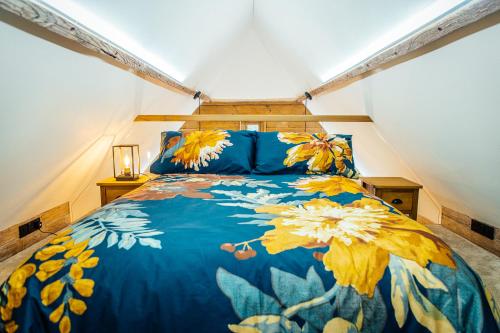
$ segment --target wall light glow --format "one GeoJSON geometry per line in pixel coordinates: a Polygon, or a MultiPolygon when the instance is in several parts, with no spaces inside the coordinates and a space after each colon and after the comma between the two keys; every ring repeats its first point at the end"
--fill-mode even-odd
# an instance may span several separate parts
{"type": "Polygon", "coordinates": [[[94,32],[105,38],[116,45],[137,57],[140,58],[152,66],[181,83],[187,77],[162,59],[158,55],[154,54],[147,50],[139,43],[123,33],[111,24],[107,22],[88,10],[70,0],[44,0],[35,2],[43,7],[50,7],[60,12],[66,16],[76,21],[89,30],[94,32]]]}
{"type": "Polygon", "coordinates": [[[376,54],[385,48],[407,37],[419,29],[444,15],[450,11],[471,1],[472,0],[438,0],[428,7],[412,16],[388,32],[359,52],[353,55],[341,63],[337,65],[320,77],[324,83],[332,79],[367,59],[376,54]]]}

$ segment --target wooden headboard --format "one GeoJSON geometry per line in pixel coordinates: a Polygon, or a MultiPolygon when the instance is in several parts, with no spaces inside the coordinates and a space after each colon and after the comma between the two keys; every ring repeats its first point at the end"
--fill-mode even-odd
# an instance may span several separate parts
{"type": "MultiPolygon", "coordinates": [[[[312,114],[299,102],[267,101],[233,101],[229,102],[204,102],[193,114],[209,115],[212,114],[227,114],[240,115],[244,114],[263,115],[307,115],[312,114]]],[[[246,129],[248,124],[259,124],[259,131],[281,131],[304,132],[314,133],[325,132],[319,122],[273,122],[269,121],[265,122],[225,121],[186,121],[180,130],[187,131],[210,129],[220,129],[235,130],[246,129]]]]}

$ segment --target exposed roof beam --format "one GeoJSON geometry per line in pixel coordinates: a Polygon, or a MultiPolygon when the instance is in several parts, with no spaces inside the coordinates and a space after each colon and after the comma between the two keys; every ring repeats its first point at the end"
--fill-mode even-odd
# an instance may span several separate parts
{"type": "Polygon", "coordinates": [[[240,99],[236,100],[224,99],[213,99],[209,102],[202,103],[205,105],[283,105],[298,104],[303,106],[301,103],[297,102],[295,98],[285,98],[281,99],[261,99],[263,100],[251,99],[245,100],[240,99]]]}
{"type": "MultiPolygon", "coordinates": [[[[356,79],[369,72],[379,68],[386,64],[404,56],[459,29],[471,24],[483,18],[500,10],[500,0],[472,0],[471,2],[464,5],[444,16],[430,23],[404,39],[388,46],[382,50],[317,87],[308,92],[313,96],[321,95],[338,87],[344,86],[352,80],[356,79]]],[[[300,102],[304,101],[306,97],[302,95],[296,99],[300,102]]]]}
{"type": "Polygon", "coordinates": [[[207,114],[203,115],[137,115],[134,122],[169,121],[239,121],[258,122],[262,121],[271,122],[374,122],[368,115],[284,115],[239,114],[238,114],[207,114]]]}
{"type": "MultiPolygon", "coordinates": [[[[59,35],[74,41],[88,49],[89,49],[120,63],[141,77],[159,81],[174,91],[193,96],[196,91],[185,86],[167,74],[135,55],[131,53],[102,36],[55,9],[37,2],[26,0],[0,0],[0,8],[19,16],[48,30],[59,35]]],[[[202,100],[209,101],[209,97],[203,94],[201,96],[202,100]]]]}

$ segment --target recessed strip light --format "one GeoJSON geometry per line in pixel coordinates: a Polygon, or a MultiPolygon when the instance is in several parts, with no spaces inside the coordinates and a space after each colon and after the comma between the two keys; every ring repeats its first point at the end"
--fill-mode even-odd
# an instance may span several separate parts
{"type": "Polygon", "coordinates": [[[471,1],[472,0],[438,0],[423,10],[412,16],[376,40],[368,46],[333,68],[320,77],[323,83],[332,79],[368,59],[386,48],[395,44],[400,41],[405,39],[422,27],[436,20],[471,1]]]}
{"type": "Polygon", "coordinates": [[[68,0],[40,0],[35,2],[42,6],[50,7],[60,12],[69,18],[77,22],[86,29],[96,33],[114,44],[120,48],[141,59],[153,67],[169,76],[180,83],[185,79],[185,75],[166,62],[157,55],[147,50],[139,43],[123,33],[111,24],[103,20],[93,13],[72,1],[68,0]]]}

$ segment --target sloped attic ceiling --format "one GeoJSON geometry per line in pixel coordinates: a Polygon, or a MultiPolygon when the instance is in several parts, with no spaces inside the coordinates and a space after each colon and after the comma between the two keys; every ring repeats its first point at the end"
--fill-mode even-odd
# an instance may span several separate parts
{"type": "MultiPolygon", "coordinates": [[[[11,65],[0,67],[0,81],[3,103],[0,115],[2,127],[12,126],[0,133],[1,142],[17,143],[0,147],[2,170],[7,170],[0,179],[11,190],[0,193],[0,229],[23,220],[66,200],[71,201],[74,218],[98,206],[99,196],[95,181],[112,173],[109,154],[111,144],[132,142],[141,144],[142,160],[150,161],[158,150],[159,130],[178,128],[181,124],[132,124],[135,114],[174,113],[191,113],[197,105],[190,97],[170,92],[78,50],[73,49],[33,32],[31,27],[22,27],[0,14],[0,60],[11,65]],[[30,122],[30,130],[17,130],[12,124],[23,126],[30,122]],[[29,161],[36,161],[38,168],[32,168],[29,161]],[[30,147],[35,141],[38,145],[34,152],[30,147]],[[8,174],[21,174],[16,179],[8,174]]],[[[279,0],[149,1],[138,9],[136,1],[46,0],[54,5],[70,3],[79,7],[80,19],[104,22],[127,41],[132,41],[164,63],[168,73],[190,87],[202,90],[213,98],[242,99],[291,98],[321,83],[338,65],[348,61],[377,38],[437,2],[429,0],[401,1],[331,1],[279,0]]],[[[376,124],[328,124],[329,131],[354,133],[356,158],[363,174],[369,176],[404,176],[422,182],[427,190],[420,195],[422,214],[437,223],[441,203],[499,226],[499,203],[486,200],[485,180],[477,181],[467,176],[465,166],[456,171],[457,160],[451,158],[450,139],[439,127],[431,126],[436,109],[428,107],[433,95],[424,76],[439,69],[443,70],[439,88],[444,94],[439,104],[450,116],[456,107],[467,104],[455,100],[456,90],[450,86],[450,80],[470,75],[475,69],[475,63],[485,63],[478,71],[490,71],[494,55],[500,50],[480,51],[477,46],[496,48],[495,35],[484,30],[445,47],[414,61],[392,68],[388,86],[376,76],[315,99],[309,106],[312,113],[344,114],[370,114],[375,118],[376,124]],[[400,80],[409,80],[420,94],[412,96],[412,107],[406,107],[408,96],[401,86],[396,95],[392,90],[400,80]],[[462,52],[462,47],[479,60],[474,63],[463,57],[454,59],[455,76],[451,76],[445,64],[453,54],[462,52]],[[397,121],[409,117],[414,120],[420,114],[425,115],[420,124],[427,132],[414,131],[413,122],[397,121]],[[445,145],[427,143],[426,149],[417,149],[423,135],[445,145]],[[450,154],[442,155],[440,149],[449,149],[450,154]],[[450,169],[456,176],[447,181],[450,169]],[[442,158],[438,163],[432,162],[437,156],[442,158]]],[[[475,164],[475,172],[484,175],[492,173],[488,165],[500,163],[491,152],[499,147],[493,139],[480,148],[479,155],[488,157],[484,163],[475,164]]],[[[486,78],[477,76],[473,87],[477,98],[499,83],[497,75],[486,78]]],[[[473,111],[479,116],[487,114],[489,125],[499,120],[490,113],[496,101],[488,94],[480,109],[473,111]]],[[[446,126],[464,129],[464,122],[451,116],[446,126]]],[[[467,113],[469,107],[461,107],[460,112],[467,113]]],[[[462,98],[473,98],[462,93],[462,98]]]]}
{"type": "Polygon", "coordinates": [[[296,73],[303,84],[302,89],[307,90],[333,77],[335,67],[345,63],[352,57],[364,49],[385,34],[427,8],[435,1],[431,0],[403,1],[384,0],[380,1],[334,1],[322,0],[307,4],[303,1],[292,1],[280,0],[276,1],[256,0],[254,11],[254,23],[263,41],[275,58],[285,63],[292,72],[296,73]]]}
{"type": "Polygon", "coordinates": [[[252,1],[248,0],[238,1],[225,0],[203,1],[188,0],[184,1],[172,1],[152,0],[142,3],[138,7],[138,2],[133,0],[116,1],[82,0],[71,1],[52,0],[46,2],[74,17],[73,13],[79,13],[76,19],[112,40],[116,39],[121,40],[126,39],[124,47],[129,49],[130,41],[140,45],[167,65],[167,74],[189,86],[199,86],[195,74],[200,71],[206,60],[215,56],[219,57],[222,49],[251,23],[252,1]]]}
{"type": "MultiPolygon", "coordinates": [[[[136,1],[129,0],[121,1],[119,7],[115,1],[81,0],[44,0],[49,4],[111,40],[115,40],[125,48],[146,49],[153,57],[161,59],[168,74],[188,86],[201,89],[214,99],[223,98],[233,99],[244,98],[277,98],[294,97],[330,78],[333,70],[339,65],[347,62],[374,41],[428,8],[437,1],[427,0],[399,1],[395,0],[372,1],[322,0],[312,3],[302,0],[285,1],[247,0],[234,1],[226,0],[202,1],[150,0],[138,8],[136,1]],[[273,89],[258,89],[247,85],[259,82],[272,82],[273,89]],[[239,86],[243,80],[247,84],[236,91],[228,91],[236,82],[239,86]]],[[[459,3],[461,0],[447,0],[448,3],[459,3]]]]}

